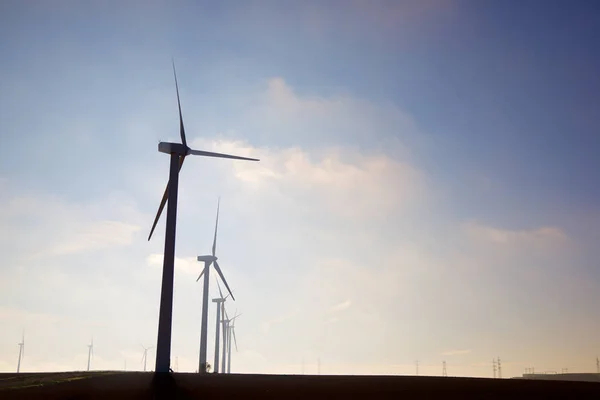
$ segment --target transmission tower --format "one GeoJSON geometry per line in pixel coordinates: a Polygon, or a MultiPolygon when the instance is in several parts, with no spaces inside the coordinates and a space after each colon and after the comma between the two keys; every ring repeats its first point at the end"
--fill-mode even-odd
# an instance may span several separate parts
{"type": "Polygon", "coordinates": [[[497,370],[496,361],[497,360],[493,359],[493,378],[496,378],[497,376],[497,370]]]}
{"type": "Polygon", "coordinates": [[[600,360],[597,356],[596,361],[597,373],[600,374],[600,360]]]}
{"type": "Polygon", "coordinates": [[[499,356],[497,360],[498,372],[498,378],[502,378],[502,374],[501,363],[499,356]]]}
{"type": "Polygon", "coordinates": [[[442,376],[447,377],[447,374],[446,361],[443,361],[443,367],[442,376]]]}

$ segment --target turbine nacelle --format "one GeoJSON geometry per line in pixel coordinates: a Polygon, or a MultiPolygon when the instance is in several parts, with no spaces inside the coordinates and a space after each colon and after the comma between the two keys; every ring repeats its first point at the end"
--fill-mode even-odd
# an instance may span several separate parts
{"type": "Polygon", "coordinates": [[[158,145],[158,151],[163,153],[170,154],[176,154],[182,156],[186,156],[190,149],[186,146],[182,144],[178,143],[166,142],[160,142],[158,145]]]}
{"type": "Polygon", "coordinates": [[[199,262],[203,262],[210,263],[215,262],[218,258],[218,257],[211,255],[206,255],[202,256],[198,256],[197,259],[199,262]]]}

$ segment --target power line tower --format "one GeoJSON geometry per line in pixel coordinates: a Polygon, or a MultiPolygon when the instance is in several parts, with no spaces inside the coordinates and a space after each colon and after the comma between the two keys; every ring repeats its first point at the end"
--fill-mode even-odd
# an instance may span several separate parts
{"type": "Polygon", "coordinates": [[[496,361],[497,360],[493,359],[493,378],[496,378],[497,376],[497,370],[496,361]]]}
{"type": "Polygon", "coordinates": [[[499,356],[497,360],[498,374],[498,378],[502,378],[502,374],[501,363],[499,356]]]}
{"type": "Polygon", "coordinates": [[[596,361],[597,373],[600,374],[600,360],[597,356],[596,361]]]}
{"type": "Polygon", "coordinates": [[[442,375],[443,377],[447,377],[447,374],[446,361],[443,361],[443,368],[442,375]]]}

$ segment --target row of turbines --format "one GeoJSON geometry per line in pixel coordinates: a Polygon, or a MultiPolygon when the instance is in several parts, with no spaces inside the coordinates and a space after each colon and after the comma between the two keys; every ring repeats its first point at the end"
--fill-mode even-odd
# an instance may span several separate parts
{"type": "MultiPolygon", "coordinates": [[[[181,143],[161,142],[157,145],[159,152],[170,154],[170,161],[169,180],[167,184],[148,238],[150,240],[166,204],[167,214],[159,316],[155,372],[160,373],[170,373],[172,319],[175,247],[179,173],[187,156],[192,155],[250,161],[259,161],[258,159],[192,149],[187,144],[179,94],[175,65],[173,60],[173,71],[176,89],[179,115],[179,126],[181,143]]],[[[199,364],[198,373],[208,373],[207,354],[209,274],[212,265],[226,287],[232,299],[235,299],[217,261],[216,246],[219,206],[218,204],[214,238],[211,255],[203,256],[198,256],[198,261],[204,262],[204,267],[198,279],[204,276],[203,285],[202,314],[199,364]]],[[[217,334],[215,338],[215,372],[225,372],[225,365],[230,372],[230,350],[226,359],[226,348],[231,349],[231,335],[235,339],[234,321],[239,315],[229,319],[224,307],[225,300],[219,287],[220,297],[217,301],[217,334]],[[223,365],[219,365],[219,337],[221,324],[223,324],[223,352],[222,357],[223,365]],[[221,321],[221,311],[225,317],[221,321]]]]}
{"type": "MultiPolygon", "coordinates": [[[[232,292],[217,261],[216,248],[220,203],[220,198],[217,205],[217,214],[211,255],[197,256],[198,261],[204,262],[204,267],[196,280],[197,283],[203,277],[202,319],[200,341],[199,372],[208,370],[207,356],[208,312],[209,285],[210,267],[213,266],[224,283],[229,293],[224,297],[218,280],[216,280],[219,296],[211,301],[216,304],[216,327],[213,372],[218,373],[231,373],[231,360],[232,344],[237,348],[237,339],[235,333],[235,320],[242,315],[236,312],[234,316],[230,318],[225,307],[226,300],[230,297],[235,300],[232,292]]],[[[21,361],[24,354],[24,331],[22,340],[19,344],[19,356],[17,368],[17,372],[20,372],[21,361]]],[[[89,371],[93,354],[94,344],[92,336],[88,349],[87,371],[89,371]]],[[[146,371],[148,352],[152,347],[146,347],[142,346],[144,350],[142,358],[142,362],[146,371]]]]}
{"type": "MultiPolygon", "coordinates": [[[[187,156],[192,155],[250,161],[259,161],[258,159],[192,149],[187,144],[183,119],[175,65],[173,60],[173,71],[176,89],[179,117],[179,126],[181,143],[163,142],[158,143],[158,151],[170,155],[170,163],[169,178],[148,238],[150,240],[165,207],[167,205],[166,228],[159,314],[155,369],[156,373],[168,373],[173,371],[170,366],[171,358],[172,314],[173,302],[174,268],[178,190],[179,180],[179,173],[187,156]]],[[[229,296],[235,300],[232,292],[217,261],[216,246],[219,208],[218,203],[212,254],[198,257],[198,261],[203,262],[204,267],[197,281],[204,276],[203,285],[202,316],[200,342],[199,373],[208,373],[207,355],[209,291],[209,283],[210,267],[213,266],[224,284],[228,292],[228,296],[224,298],[219,285],[220,297],[212,300],[217,304],[217,320],[216,327],[214,372],[231,372],[231,350],[232,340],[237,350],[237,341],[235,335],[235,319],[239,317],[237,313],[230,319],[223,304],[229,296]],[[219,343],[221,333],[223,342],[219,343]]],[[[24,352],[24,337],[19,351],[18,373],[24,352]]],[[[88,347],[88,371],[93,351],[93,342],[88,347]]],[[[147,349],[143,358],[147,360],[147,349]]]]}

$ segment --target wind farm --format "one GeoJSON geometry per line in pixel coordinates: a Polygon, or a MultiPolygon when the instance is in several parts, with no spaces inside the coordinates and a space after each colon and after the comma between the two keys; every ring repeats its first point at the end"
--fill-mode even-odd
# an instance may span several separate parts
{"type": "MultiPolygon", "coordinates": [[[[442,379],[422,375],[419,371],[419,361],[415,362],[416,368],[414,376],[346,376],[322,374],[321,357],[317,358],[317,373],[312,375],[305,375],[304,357],[302,361],[302,373],[297,375],[266,375],[238,374],[232,366],[233,354],[239,352],[235,325],[241,315],[237,310],[230,316],[226,306],[227,300],[237,301],[218,261],[217,244],[221,198],[217,198],[216,214],[210,254],[197,256],[196,260],[200,265],[196,283],[201,280],[200,335],[197,370],[190,372],[175,372],[171,367],[172,356],[171,351],[174,285],[175,281],[175,252],[179,176],[186,156],[191,155],[247,161],[260,161],[255,158],[192,149],[188,147],[174,60],[172,64],[178,110],[180,143],[160,142],[157,150],[170,156],[169,179],[148,237],[150,241],[165,207],[167,208],[155,365],[154,371],[148,371],[149,347],[142,346],[141,371],[97,370],[94,366],[94,338],[88,344],[86,371],[56,374],[22,373],[25,342],[24,331],[19,346],[16,375],[6,374],[0,376],[0,394],[5,398],[17,397],[44,398],[50,393],[66,391],[87,396],[91,395],[116,397],[145,392],[151,398],[195,398],[218,393],[219,398],[237,396],[291,398],[376,396],[382,398],[408,393],[421,396],[448,391],[460,392],[466,398],[492,389],[495,397],[536,394],[543,390],[572,395],[585,395],[599,391],[596,384],[567,384],[557,381],[552,383],[535,381],[534,374],[524,374],[525,380],[497,379],[502,377],[500,359],[493,360],[493,380],[448,377],[446,361],[443,361],[442,379]],[[217,272],[215,279],[218,297],[213,298],[215,328],[214,343],[209,344],[209,322],[210,274],[211,266],[217,272]],[[209,345],[214,348],[212,367],[208,362],[209,345]],[[220,281],[226,287],[226,296],[222,291],[220,281]],[[97,390],[99,384],[106,389],[97,390]]],[[[573,380],[596,380],[579,376],[573,380]]],[[[342,303],[337,309],[345,308],[348,303],[342,303]]]]}
{"type": "Polygon", "coordinates": [[[0,4],[0,348],[0,399],[384,398],[600,398],[600,322],[595,304],[600,304],[600,192],[597,187],[600,110],[599,3],[491,2],[435,0],[172,2],[4,2],[0,4]]]}

